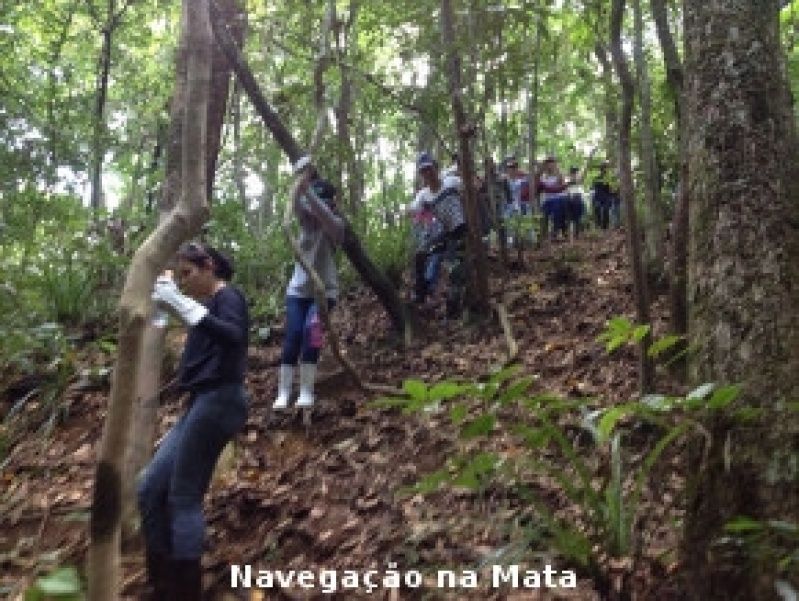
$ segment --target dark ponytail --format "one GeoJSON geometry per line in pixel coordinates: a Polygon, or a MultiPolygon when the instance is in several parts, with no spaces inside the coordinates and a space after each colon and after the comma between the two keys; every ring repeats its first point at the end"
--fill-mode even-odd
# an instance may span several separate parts
{"type": "Polygon", "coordinates": [[[208,263],[212,264],[214,276],[225,281],[230,281],[234,274],[234,269],[232,261],[229,257],[207,244],[198,242],[190,242],[183,245],[179,250],[177,254],[179,259],[193,263],[201,267],[205,267],[208,263]]]}

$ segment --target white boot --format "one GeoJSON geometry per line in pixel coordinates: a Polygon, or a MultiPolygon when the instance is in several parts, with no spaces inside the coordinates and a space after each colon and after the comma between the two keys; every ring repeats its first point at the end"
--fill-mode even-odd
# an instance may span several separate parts
{"type": "Polygon", "coordinates": [[[300,394],[296,403],[296,408],[309,408],[313,406],[314,402],[314,388],[317,365],[314,363],[300,363],[300,394]]]}
{"type": "Polygon", "coordinates": [[[291,393],[294,371],[294,366],[289,364],[280,364],[279,371],[278,394],[273,404],[273,410],[279,410],[286,409],[288,406],[289,398],[291,393]]]}

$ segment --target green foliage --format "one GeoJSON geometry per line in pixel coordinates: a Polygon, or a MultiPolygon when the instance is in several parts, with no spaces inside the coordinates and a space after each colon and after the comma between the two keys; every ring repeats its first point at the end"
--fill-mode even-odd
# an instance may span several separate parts
{"type": "Polygon", "coordinates": [[[55,570],[37,579],[34,583],[25,593],[24,601],[83,601],[85,597],[83,590],[83,586],[77,571],[74,567],[63,567],[55,570]]]}
{"type": "Polygon", "coordinates": [[[782,575],[796,577],[799,573],[799,524],[778,520],[770,520],[762,521],[753,519],[747,516],[739,516],[725,524],[724,529],[726,535],[737,543],[743,544],[752,558],[757,562],[765,565],[776,566],[782,575]]]}
{"type": "MultiPolygon", "coordinates": [[[[614,407],[596,410],[590,408],[591,400],[562,398],[551,395],[529,395],[531,379],[520,374],[518,366],[512,366],[476,383],[441,382],[431,386],[417,379],[406,380],[402,386],[407,397],[379,400],[374,406],[400,407],[406,412],[418,412],[447,401],[449,417],[463,440],[493,436],[495,432],[510,432],[526,449],[525,453],[508,457],[480,451],[450,457],[444,467],[424,477],[415,485],[401,492],[428,494],[447,486],[462,486],[483,493],[492,481],[500,481],[513,488],[522,499],[533,507],[540,525],[530,537],[553,546],[564,556],[582,566],[595,576],[602,573],[601,563],[607,558],[639,557],[641,542],[634,537],[643,492],[663,454],[678,441],[692,434],[697,427],[697,417],[729,408],[739,395],[740,387],[707,384],[682,397],[652,395],[614,407]],[[564,520],[518,478],[528,472],[546,476],[580,509],[579,519],[564,520]],[[658,434],[643,448],[626,443],[631,426],[640,423],[649,424],[651,431],[658,434]],[[526,411],[527,419],[504,425],[499,410],[513,404],[526,411]],[[575,427],[583,434],[574,437],[575,427]],[[585,445],[586,434],[592,443],[585,445]]],[[[620,339],[632,340],[634,327],[622,324],[617,330],[620,339]]]]}
{"type": "Polygon", "coordinates": [[[609,320],[606,326],[606,330],[596,340],[605,343],[607,352],[612,352],[625,344],[638,343],[650,332],[650,326],[646,324],[636,325],[626,318],[622,316],[618,316],[609,320]]]}

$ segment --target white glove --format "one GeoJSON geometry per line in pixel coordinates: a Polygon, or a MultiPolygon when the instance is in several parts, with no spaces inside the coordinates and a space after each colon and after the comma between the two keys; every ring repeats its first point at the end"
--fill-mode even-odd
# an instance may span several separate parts
{"type": "Polygon", "coordinates": [[[293,166],[293,171],[295,175],[299,174],[305,167],[311,164],[311,158],[307,155],[303,155],[297,160],[293,166]]]}
{"type": "Polygon", "coordinates": [[[177,313],[180,318],[190,326],[194,326],[201,321],[208,312],[207,308],[197,301],[182,294],[173,280],[166,277],[159,277],[156,281],[152,297],[153,301],[166,305],[177,313]]]}

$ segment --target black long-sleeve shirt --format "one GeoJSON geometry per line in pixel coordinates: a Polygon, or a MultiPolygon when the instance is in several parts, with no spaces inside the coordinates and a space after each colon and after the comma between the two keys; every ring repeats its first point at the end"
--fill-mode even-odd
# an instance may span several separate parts
{"type": "Polygon", "coordinates": [[[249,319],[246,301],[242,293],[231,285],[226,285],[218,291],[205,303],[209,311],[196,326],[190,328],[179,366],[179,389],[194,392],[200,392],[222,384],[243,383],[246,367],[248,345],[249,319]]]}

